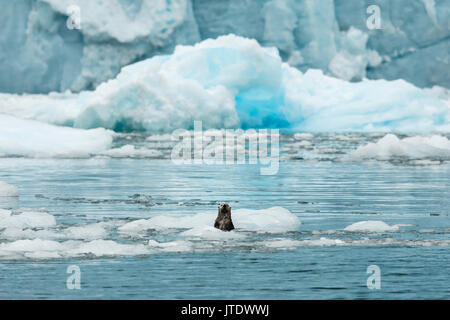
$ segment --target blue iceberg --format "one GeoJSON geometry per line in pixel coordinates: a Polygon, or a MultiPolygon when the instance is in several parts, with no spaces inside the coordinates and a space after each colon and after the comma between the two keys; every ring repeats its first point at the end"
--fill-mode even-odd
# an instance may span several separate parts
{"type": "Polygon", "coordinates": [[[290,131],[327,132],[334,131],[396,131],[413,132],[450,131],[450,111],[448,90],[441,88],[421,89],[403,80],[364,80],[353,83],[325,75],[321,70],[310,69],[304,73],[282,61],[276,48],[259,46],[258,41],[228,34],[215,39],[209,39],[192,46],[177,46],[173,54],[155,57],[124,67],[116,78],[102,84],[94,91],[55,93],[48,95],[26,95],[0,94],[0,109],[5,113],[18,117],[86,129],[101,127],[118,131],[170,132],[178,128],[191,129],[195,120],[203,120],[203,128],[280,128],[290,131]]]}

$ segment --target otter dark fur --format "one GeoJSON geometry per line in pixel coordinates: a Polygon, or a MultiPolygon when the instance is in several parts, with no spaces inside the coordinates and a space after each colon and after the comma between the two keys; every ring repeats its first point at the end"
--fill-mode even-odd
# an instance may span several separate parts
{"type": "Polygon", "coordinates": [[[231,217],[231,207],[226,203],[220,205],[218,211],[218,215],[215,221],[214,227],[221,230],[226,231],[230,231],[234,229],[234,226],[231,217]]]}

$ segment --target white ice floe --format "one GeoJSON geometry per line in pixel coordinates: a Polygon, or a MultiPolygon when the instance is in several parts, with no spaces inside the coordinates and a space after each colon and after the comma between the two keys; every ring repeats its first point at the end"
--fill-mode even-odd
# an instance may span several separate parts
{"type": "Polygon", "coordinates": [[[285,250],[294,249],[300,246],[337,246],[346,245],[346,242],[340,239],[333,239],[322,237],[318,239],[292,240],[294,239],[275,239],[263,241],[262,240],[261,244],[268,248],[274,249],[285,250]]]}
{"type": "Polygon", "coordinates": [[[108,233],[107,228],[109,224],[102,222],[94,223],[84,225],[80,225],[69,227],[61,232],[66,238],[71,239],[89,240],[102,239],[107,237],[108,233]]]}
{"type": "Polygon", "coordinates": [[[362,146],[353,151],[349,155],[349,159],[365,159],[388,160],[395,158],[422,159],[428,158],[450,160],[450,141],[447,137],[439,135],[423,136],[413,136],[400,139],[395,135],[391,134],[387,134],[376,143],[370,143],[364,146],[362,146]]]}
{"type": "Polygon", "coordinates": [[[173,141],[173,137],[172,134],[157,134],[155,135],[151,135],[146,138],[146,141],[155,142],[169,142],[173,141]]]}
{"type": "Polygon", "coordinates": [[[25,208],[15,210],[15,211],[0,209],[0,239],[17,240],[35,239],[52,240],[89,240],[102,239],[108,236],[109,230],[115,226],[114,222],[97,222],[84,224],[84,223],[71,226],[58,224],[54,216],[47,212],[42,210],[39,211],[25,208]]]}
{"type": "Polygon", "coordinates": [[[12,242],[4,243],[0,243],[0,258],[6,259],[7,258],[13,259],[28,258],[41,259],[62,258],[79,257],[87,255],[91,255],[99,257],[104,256],[123,256],[147,254],[151,252],[150,248],[144,244],[123,244],[110,240],[95,240],[88,242],[70,240],[62,242],[51,240],[35,239],[31,240],[27,239],[25,240],[19,240],[12,242]]]}
{"type": "Polygon", "coordinates": [[[332,246],[345,245],[345,241],[344,241],[340,239],[333,239],[322,237],[320,239],[306,240],[305,239],[302,243],[303,245],[318,246],[332,246]]]}
{"type": "Polygon", "coordinates": [[[0,257],[8,254],[13,255],[28,254],[26,253],[37,255],[45,256],[49,253],[57,254],[58,252],[63,250],[63,244],[55,241],[50,240],[34,239],[27,239],[23,240],[19,240],[11,242],[5,243],[0,243],[0,257]]]}
{"type": "Polygon", "coordinates": [[[21,209],[16,212],[0,209],[0,259],[47,259],[73,257],[77,257],[86,255],[103,256],[116,256],[146,254],[151,252],[150,247],[144,244],[123,244],[111,240],[107,240],[109,233],[108,229],[115,225],[115,223],[109,222],[100,222],[85,224],[80,224],[68,227],[57,222],[53,215],[43,211],[37,211],[29,209],[21,209]]]}
{"type": "Polygon", "coordinates": [[[152,229],[155,230],[180,229],[190,229],[199,226],[204,226],[213,225],[216,215],[209,213],[199,213],[194,215],[186,216],[161,215],[153,217],[149,219],[142,219],[133,221],[119,227],[119,231],[126,233],[136,233],[152,229]]]}
{"type": "MultiPolygon", "coordinates": [[[[347,231],[368,232],[385,232],[398,231],[402,224],[391,226],[381,221],[363,221],[350,225],[343,231],[315,231],[312,238],[305,238],[297,233],[291,234],[287,231],[297,230],[300,223],[297,217],[284,208],[275,207],[261,210],[235,210],[233,214],[237,217],[235,224],[238,228],[230,232],[226,232],[216,229],[212,225],[216,214],[202,213],[185,217],[160,216],[145,220],[138,220],[124,224],[123,220],[102,221],[72,225],[58,223],[52,215],[46,212],[28,209],[14,210],[0,210],[0,260],[28,260],[106,257],[114,257],[144,255],[164,253],[199,252],[216,252],[226,250],[251,250],[261,252],[276,250],[291,250],[301,247],[334,246],[432,246],[449,247],[450,239],[423,239],[411,240],[360,236],[356,233],[349,237],[347,231]],[[155,228],[159,236],[157,241],[154,237],[154,233],[146,234],[136,238],[133,233],[155,228]],[[314,237],[321,234],[335,235],[339,238],[314,237]],[[170,241],[160,241],[159,238],[169,237],[170,241]],[[118,227],[120,232],[118,238],[116,232],[118,227]]],[[[419,229],[419,233],[428,234],[435,230],[419,229]]]]}
{"type": "Polygon", "coordinates": [[[299,246],[300,245],[300,241],[299,240],[287,239],[274,239],[272,240],[263,241],[259,244],[261,244],[268,248],[275,249],[284,250],[293,249],[299,246]]]}
{"type": "Polygon", "coordinates": [[[301,224],[301,222],[299,218],[288,210],[282,207],[273,207],[271,208],[258,210],[244,209],[238,209],[233,211],[232,216],[233,222],[236,228],[240,230],[273,233],[280,233],[297,230],[301,224]]]}
{"type": "Polygon", "coordinates": [[[163,155],[160,151],[152,149],[148,149],[143,147],[141,148],[137,148],[132,145],[124,145],[123,147],[110,149],[103,152],[98,153],[98,155],[108,156],[114,158],[159,158],[163,155]]]}
{"type": "MultiPolygon", "coordinates": [[[[249,231],[271,233],[278,233],[297,230],[301,223],[299,219],[287,209],[280,207],[271,208],[258,210],[242,209],[233,210],[232,215],[233,223],[236,229],[240,231],[249,231]]],[[[212,231],[209,227],[213,226],[218,213],[198,213],[198,214],[187,216],[176,216],[162,215],[147,219],[142,219],[130,222],[120,227],[119,231],[126,233],[137,233],[151,229],[156,230],[179,229],[192,229],[186,235],[191,235],[202,236],[202,234],[209,236],[212,235],[222,235],[223,232],[212,231]]]]}
{"type": "Polygon", "coordinates": [[[344,229],[345,231],[360,232],[375,232],[373,233],[380,232],[389,232],[398,231],[400,225],[389,225],[382,221],[361,221],[352,224],[348,226],[344,229]]]}
{"type": "Polygon", "coordinates": [[[396,246],[403,247],[407,246],[420,247],[429,247],[431,246],[446,247],[450,246],[450,240],[408,240],[388,238],[382,239],[368,239],[370,238],[354,239],[349,238],[341,239],[337,239],[322,237],[320,238],[299,240],[289,239],[275,239],[257,242],[264,248],[279,250],[291,250],[300,247],[314,247],[353,246],[396,246]]]}
{"type": "Polygon", "coordinates": [[[190,238],[194,238],[214,240],[219,240],[236,239],[245,238],[245,235],[235,232],[237,231],[224,232],[212,226],[198,226],[183,232],[179,235],[190,238]]]}
{"type": "Polygon", "coordinates": [[[60,127],[32,120],[25,120],[6,115],[0,114],[0,155],[34,157],[86,157],[107,150],[111,146],[113,132],[101,128],[89,130],[76,129],[67,127],[60,127]]]}
{"type": "Polygon", "coordinates": [[[0,181],[0,197],[18,197],[19,195],[19,189],[15,186],[2,181],[0,181]]]}
{"type": "Polygon", "coordinates": [[[19,214],[15,214],[9,210],[0,210],[0,229],[5,228],[18,228],[22,229],[29,228],[41,228],[48,227],[56,225],[56,221],[53,215],[51,215],[45,212],[35,211],[25,211],[19,214]]]}
{"type": "Polygon", "coordinates": [[[188,241],[179,240],[179,241],[162,242],[158,242],[154,240],[149,240],[148,242],[148,246],[152,248],[154,248],[161,252],[185,252],[192,251],[193,247],[192,243],[188,241]]]}
{"type": "Polygon", "coordinates": [[[294,139],[297,140],[310,140],[314,138],[314,135],[310,133],[295,133],[294,135],[294,139]]]}
{"type": "Polygon", "coordinates": [[[144,244],[124,244],[120,243],[110,240],[106,240],[98,239],[86,243],[84,242],[81,243],[77,242],[74,243],[69,241],[62,244],[67,246],[67,256],[78,256],[87,254],[91,254],[97,256],[122,256],[135,255],[148,254],[150,250],[148,246],[144,244]]]}

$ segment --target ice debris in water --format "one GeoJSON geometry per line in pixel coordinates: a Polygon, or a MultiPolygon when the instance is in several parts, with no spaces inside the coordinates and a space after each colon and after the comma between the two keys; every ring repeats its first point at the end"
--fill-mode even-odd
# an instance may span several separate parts
{"type": "MultiPolygon", "coordinates": [[[[119,219],[69,225],[57,222],[54,216],[43,210],[26,209],[10,210],[0,210],[0,260],[27,260],[104,257],[131,256],[164,253],[228,250],[255,250],[265,252],[269,250],[291,250],[301,246],[325,246],[370,245],[381,246],[385,245],[412,246],[450,246],[450,240],[440,239],[426,239],[410,240],[387,238],[356,238],[346,238],[336,239],[321,237],[316,239],[313,231],[313,238],[302,239],[298,233],[290,233],[290,231],[297,231],[300,223],[297,217],[284,208],[276,207],[260,210],[238,209],[233,214],[237,229],[230,232],[224,232],[214,228],[212,224],[216,213],[201,213],[189,216],[159,216],[145,220],[129,222],[119,219]],[[136,232],[144,231],[157,228],[145,236],[136,236],[136,232]],[[114,236],[118,227],[120,236],[114,236]],[[165,241],[159,239],[164,237],[165,241]]],[[[344,231],[354,231],[362,233],[373,232],[373,233],[398,231],[401,224],[391,226],[381,221],[361,221],[346,227],[344,231]]]]}
{"type": "Polygon", "coordinates": [[[18,197],[19,195],[19,189],[15,186],[2,181],[0,181],[0,197],[18,197]]]}
{"type": "Polygon", "coordinates": [[[365,159],[388,160],[394,158],[422,159],[427,158],[441,159],[450,160],[450,142],[447,137],[438,135],[424,136],[413,136],[400,139],[395,135],[391,134],[388,134],[375,143],[368,143],[367,145],[361,146],[349,154],[349,157],[355,159],[365,159]]]}
{"type": "Polygon", "coordinates": [[[398,231],[400,225],[389,225],[386,223],[382,221],[361,221],[352,224],[348,226],[344,229],[345,231],[360,232],[389,232],[398,231]]]}

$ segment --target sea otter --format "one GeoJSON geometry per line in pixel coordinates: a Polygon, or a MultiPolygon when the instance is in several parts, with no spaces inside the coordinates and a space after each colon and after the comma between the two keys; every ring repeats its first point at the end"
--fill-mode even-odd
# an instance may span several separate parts
{"type": "Polygon", "coordinates": [[[226,203],[219,205],[218,211],[218,215],[215,221],[214,227],[221,230],[226,231],[230,231],[234,229],[234,226],[231,217],[231,207],[226,203]]]}

